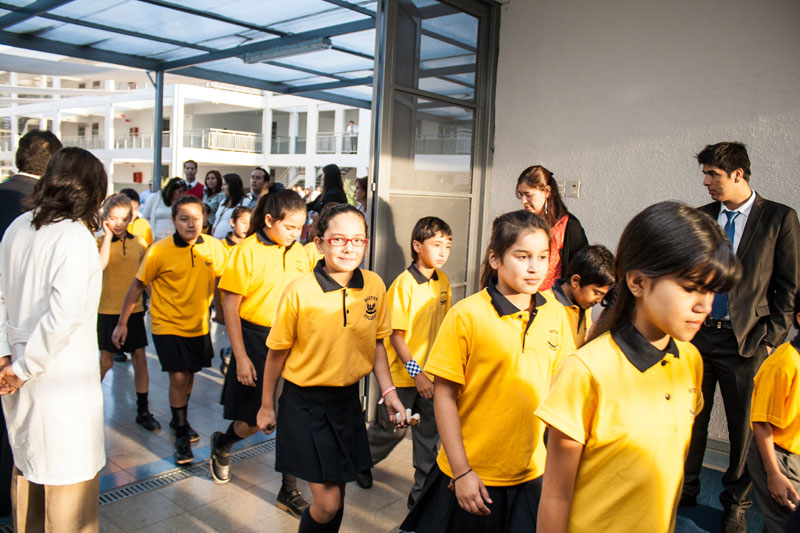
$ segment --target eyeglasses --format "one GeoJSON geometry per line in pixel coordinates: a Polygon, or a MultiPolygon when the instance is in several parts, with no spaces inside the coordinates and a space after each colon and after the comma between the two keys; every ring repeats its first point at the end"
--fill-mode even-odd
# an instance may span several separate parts
{"type": "Polygon", "coordinates": [[[352,243],[353,246],[358,248],[365,247],[368,243],[369,239],[360,237],[352,238],[348,239],[343,237],[335,237],[331,238],[323,239],[323,240],[327,241],[329,245],[337,247],[341,247],[345,246],[349,243],[352,243]]]}

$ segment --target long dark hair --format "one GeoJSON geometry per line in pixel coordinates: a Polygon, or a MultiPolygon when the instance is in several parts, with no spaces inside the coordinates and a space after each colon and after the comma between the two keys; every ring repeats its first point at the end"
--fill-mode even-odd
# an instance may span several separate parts
{"type": "Polygon", "coordinates": [[[549,186],[550,196],[546,202],[544,210],[540,216],[551,226],[564,216],[568,214],[568,211],[562,200],[558,189],[558,185],[551,171],[540,165],[534,165],[523,170],[518,179],[517,184],[517,197],[521,197],[519,191],[519,186],[524,183],[530,187],[539,189],[543,191],[549,186]]]}
{"type": "Polygon", "coordinates": [[[204,188],[206,196],[210,198],[214,196],[220,192],[222,187],[222,177],[221,173],[217,170],[209,170],[206,174],[204,182],[205,188],[204,188]],[[211,188],[207,186],[207,179],[209,175],[213,175],[216,179],[217,184],[216,188],[211,188]]]}
{"type": "Polygon", "coordinates": [[[100,209],[106,194],[108,182],[106,172],[101,161],[85,149],[74,147],[68,147],[60,150],[53,155],[42,176],[37,182],[32,195],[25,205],[34,211],[32,222],[37,231],[43,226],[66,220],[82,221],[92,232],[100,228],[100,209]]]}
{"type": "Polygon", "coordinates": [[[741,269],[728,241],[718,224],[699,210],[677,202],[662,202],[650,206],[638,214],[628,223],[621,236],[617,249],[615,264],[615,291],[613,304],[604,311],[593,330],[591,338],[595,338],[611,329],[632,321],[636,301],[627,284],[626,273],[633,271],[639,271],[649,278],[673,276],[688,282],[698,289],[716,292],[726,292],[739,280],[741,269]]]}
{"type": "Polygon", "coordinates": [[[491,265],[489,259],[491,252],[499,258],[518,240],[521,235],[543,230],[548,237],[548,244],[550,227],[544,220],[532,213],[525,210],[518,210],[506,213],[498,217],[493,221],[491,237],[486,251],[481,270],[480,283],[481,288],[487,287],[491,279],[496,275],[496,271],[491,265]]]}
{"type": "Polygon", "coordinates": [[[323,197],[328,190],[335,188],[344,189],[341,171],[339,167],[335,164],[329,164],[322,168],[323,175],[322,186],[322,192],[321,196],[323,197]]]}
{"type": "Polygon", "coordinates": [[[180,178],[176,177],[171,179],[170,179],[165,188],[161,191],[162,200],[167,207],[171,206],[172,202],[172,196],[176,190],[181,189],[179,188],[187,189],[186,182],[180,178]]]}
{"type": "Polygon", "coordinates": [[[223,178],[228,185],[228,197],[224,203],[225,207],[233,207],[239,205],[244,197],[245,194],[241,177],[235,173],[228,173],[223,176],[223,178]]]}
{"type": "Polygon", "coordinates": [[[306,206],[302,198],[293,191],[284,188],[260,197],[252,213],[250,226],[246,235],[251,235],[264,228],[266,224],[265,219],[266,215],[270,215],[274,221],[283,220],[288,214],[296,212],[306,212],[306,206]]]}

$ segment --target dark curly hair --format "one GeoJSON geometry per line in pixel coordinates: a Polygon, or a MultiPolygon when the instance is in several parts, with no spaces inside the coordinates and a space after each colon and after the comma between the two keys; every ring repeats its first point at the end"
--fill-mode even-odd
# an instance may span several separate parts
{"type": "Polygon", "coordinates": [[[36,184],[32,195],[27,205],[33,212],[33,225],[38,230],[43,226],[66,220],[82,221],[91,231],[96,231],[100,226],[100,208],[106,195],[108,181],[106,172],[101,161],[85,149],[74,147],[68,147],[60,150],[53,156],[40,180],[36,184]]]}
{"type": "Polygon", "coordinates": [[[28,132],[20,139],[18,149],[15,155],[15,161],[17,168],[20,172],[24,172],[40,176],[44,173],[50,160],[55,153],[63,147],[62,143],[55,134],[47,130],[34,129],[28,132]]]}

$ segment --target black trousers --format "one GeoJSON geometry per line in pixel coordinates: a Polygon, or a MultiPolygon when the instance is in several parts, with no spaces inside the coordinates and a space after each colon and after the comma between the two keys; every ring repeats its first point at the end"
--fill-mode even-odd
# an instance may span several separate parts
{"type": "Polygon", "coordinates": [[[735,335],[731,329],[716,329],[703,326],[692,342],[701,353],[704,365],[702,388],[704,407],[700,414],[695,418],[689,450],[685,466],[683,491],[685,495],[696,497],[700,491],[699,475],[702,467],[708,434],[708,428],[717,384],[719,384],[726,414],[730,446],[729,465],[722,478],[723,490],[719,500],[725,509],[738,507],[746,509],[753,505],[748,495],[752,485],[746,466],[748,451],[753,439],[749,419],[754,376],[767,355],[766,348],[762,345],[752,357],[746,358],[739,355],[735,335]]]}

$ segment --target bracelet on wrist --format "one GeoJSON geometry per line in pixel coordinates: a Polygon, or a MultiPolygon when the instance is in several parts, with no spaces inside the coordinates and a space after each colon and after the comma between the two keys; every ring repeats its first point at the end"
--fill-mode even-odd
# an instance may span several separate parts
{"type": "Polygon", "coordinates": [[[405,363],[404,362],[404,366],[411,378],[415,378],[419,374],[422,372],[422,369],[418,363],[413,359],[412,359],[405,363]]]}
{"type": "Polygon", "coordinates": [[[471,468],[470,467],[467,471],[458,476],[453,479],[453,483],[454,483],[458,480],[464,477],[468,474],[474,470],[471,468]]]}
{"type": "Polygon", "coordinates": [[[396,391],[396,387],[392,386],[382,392],[381,398],[378,402],[378,405],[382,405],[384,403],[386,395],[392,391],[396,391]]]}

